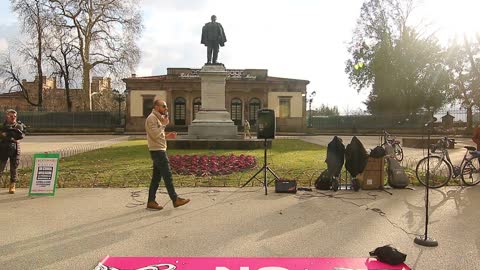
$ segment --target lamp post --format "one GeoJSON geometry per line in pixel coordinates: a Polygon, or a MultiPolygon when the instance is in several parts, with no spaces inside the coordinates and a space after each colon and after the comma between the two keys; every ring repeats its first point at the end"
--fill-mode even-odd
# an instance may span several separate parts
{"type": "Polygon", "coordinates": [[[311,128],[313,127],[312,116],[312,112],[311,107],[315,94],[316,96],[316,91],[314,91],[310,93],[308,97],[307,101],[309,105],[309,114],[308,127],[311,128]]]}

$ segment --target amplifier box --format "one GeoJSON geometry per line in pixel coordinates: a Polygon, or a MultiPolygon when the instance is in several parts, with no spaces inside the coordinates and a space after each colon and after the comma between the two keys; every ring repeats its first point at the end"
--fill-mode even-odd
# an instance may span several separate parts
{"type": "Polygon", "coordinates": [[[296,193],[297,191],[297,182],[296,180],[280,179],[276,179],[275,182],[275,192],[278,193],[296,193]]]}

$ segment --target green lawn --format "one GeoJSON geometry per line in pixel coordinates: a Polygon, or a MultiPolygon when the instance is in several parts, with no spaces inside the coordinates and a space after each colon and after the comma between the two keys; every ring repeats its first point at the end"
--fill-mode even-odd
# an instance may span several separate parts
{"type": "MultiPolygon", "coordinates": [[[[121,143],[105,148],[61,159],[59,164],[58,187],[147,187],[150,183],[152,168],[152,164],[145,140],[136,140],[121,143]]],[[[298,186],[304,186],[313,187],[316,179],[326,167],[325,161],[326,155],[326,147],[294,139],[277,139],[272,141],[272,148],[267,150],[268,165],[280,178],[297,180],[298,186]]],[[[175,186],[214,186],[239,187],[249,180],[263,165],[264,149],[250,150],[181,150],[171,149],[167,151],[169,155],[225,155],[236,154],[252,155],[256,158],[257,166],[246,171],[224,175],[203,177],[192,175],[183,175],[173,174],[175,186]]],[[[19,170],[18,187],[28,187],[31,179],[32,168],[19,170]]],[[[418,184],[414,172],[410,169],[405,170],[414,186],[418,184]]],[[[263,172],[257,175],[258,181],[251,181],[249,185],[262,186],[263,172]]],[[[342,183],[345,183],[345,169],[341,173],[342,183]]],[[[269,180],[274,179],[271,174],[267,173],[269,180]]],[[[384,180],[386,184],[387,175],[384,180]]]]}
{"type": "MultiPolygon", "coordinates": [[[[59,166],[58,187],[137,187],[148,186],[151,178],[152,164],[145,140],[137,140],[117,144],[113,146],[77,155],[72,157],[61,159],[59,166]]],[[[281,178],[296,179],[299,186],[313,186],[315,180],[322,170],[326,168],[325,160],[326,148],[318,145],[292,139],[277,139],[272,141],[272,148],[267,151],[269,167],[281,178]]],[[[242,154],[256,156],[257,166],[249,170],[228,175],[201,177],[190,175],[180,175],[174,174],[174,182],[176,186],[226,186],[237,187],[242,185],[263,166],[264,149],[250,150],[181,150],[171,149],[167,151],[170,156],[177,154],[217,155],[242,154]]],[[[28,186],[31,176],[31,169],[20,171],[19,187],[28,186]]],[[[251,181],[253,185],[260,186],[262,181],[251,181]]],[[[263,181],[263,172],[256,177],[263,181]]],[[[272,179],[270,173],[268,179],[272,179]]]]}

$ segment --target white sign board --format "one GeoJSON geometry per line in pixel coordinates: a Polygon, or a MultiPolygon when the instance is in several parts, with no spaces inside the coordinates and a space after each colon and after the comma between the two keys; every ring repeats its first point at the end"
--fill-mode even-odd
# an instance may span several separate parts
{"type": "Polygon", "coordinates": [[[57,153],[53,153],[49,154],[34,154],[34,161],[32,177],[30,187],[29,195],[54,196],[56,188],[58,167],[58,161],[61,155],[57,153]]]}

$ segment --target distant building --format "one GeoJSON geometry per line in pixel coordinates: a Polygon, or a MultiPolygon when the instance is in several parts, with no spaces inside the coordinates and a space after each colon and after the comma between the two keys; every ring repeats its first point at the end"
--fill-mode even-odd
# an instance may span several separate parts
{"type": "MultiPolygon", "coordinates": [[[[247,119],[253,127],[256,123],[258,109],[267,108],[275,110],[277,131],[302,131],[306,126],[306,87],[310,81],[304,80],[274,77],[269,76],[266,69],[229,69],[226,82],[225,106],[236,126],[242,126],[243,121],[247,119]]],[[[170,119],[171,127],[176,130],[186,130],[201,107],[201,81],[199,75],[199,69],[181,68],[168,68],[166,75],[142,77],[132,76],[123,80],[126,84],[127,97],[126,104],[126,132],[143,132],[145,119],[151,111],[154,99],[158,97],[165,100],[170,110],[170,119]]]]}
{"type": "Polygon", "coordinates": [[[442,124],[444,128],[448,129],[453,127],[454,118],[455,118],[454,116],[450,115],[451,114],[447,111],[446,115],[445,115],[441,117],[442,121],[442,124]]]}
{"type": "MultiPolygon", "coordinates": [[[[67,111],[66,90],[63,88],[58,88],[56,78],[48,78],[44,75],[42,79],[43,87],[43,103],[42,110],[53,112],[67,111]]],[[[11,92],[9,93],[0,93],[0,107],[4,112],[5,109],[12,108],[18,111],[37,111],[38,108],[28,103],[22,92],[11,92]]],[[[82,93],[82,89],[70,89],[70,95],[72,103],[72,111],[82,111],[89,110],[85,104],[89,104],[87,98],[82,93]]],[[[91,89],[92,93],[98,92],[99,94],[110,95],[112,91],[110,78],[96,77],[92,77],[91,89]]],[[[22,80],[22,84],[27,90],[31,99],[35,104],[38,100],[38,92],[37,88],[38,82],[38,77],[33,81],[22,80]]],[[[92,95],[93,106],[92,110],[99,111],[107,110],[105,104],[100,95],[92,95]]],[[[114,101],[109,102],[114,104],[114,101]]]]}

